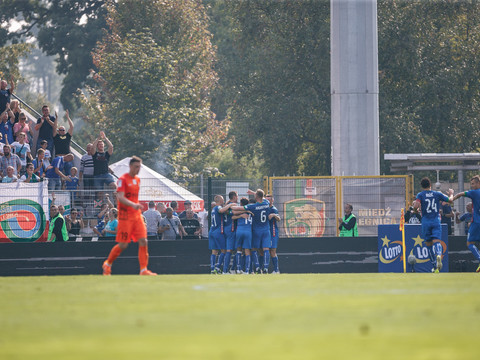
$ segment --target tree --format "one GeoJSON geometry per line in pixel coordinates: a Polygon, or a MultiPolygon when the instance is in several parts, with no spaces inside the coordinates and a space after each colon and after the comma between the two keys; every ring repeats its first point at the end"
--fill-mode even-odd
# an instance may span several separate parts
{"type": "Polygon", "coordinates": [[[210,110],[210,93],[216,82],[216,74],[212,67],[215,57],[210,34],[207,29],[208,19],[203,5],[196,0],[176,1],[156,1],[124,0],[109,4],[108,20],[109,30],[93,53],[94,64],[99,70],[93,74],[96,84],[83,99],[89,113],[85,116],[96,128],[104,130],[116,129],[110,136],[114,144],[123,144],[116,147],[115,154],[119,157],[136,154],[145,158],[145,162],[158,169],[170,164],[173,176],[190,176],[203,169],[204,160],[214,148],[226,145],[222,142],[227,136],[228,122],[218,123],[210,110]]]}
{"type": "Polygon", "coordinates": [[[380,105],[381,145],[382,152],[400,153],[421,152],[461,152],[476,151],[479,146],[480,125],[478,121],[480,62],[477,55],[480,44],[480,22],[478,17],[480,6],[476,1],[455,2],[449,1],[380,1],[379,6],[379,41],[380,105]]]}
{"type": "Polygon", "coordinates": [[[86,84],[89,73],[93,67],[91,52],[102,35],[102,31],[106,26],[105,18],[106,12],[104,0],[81,0],[73,1],[51,0],[14,0],[0,2],[0,46],[4,46],[10,41],[16,42],[24,41],[25,37],[31,37],[38,30],[36,35],[40,48],[48,55],[57,55],[57,73],[66,75],[64,79],[60,99],[64,108],[74,109],[74,94],[78,88],[82,88],[86,84]],[[22,25],[19,29],[12,31],[10,26],[13,19],[20,21],[22,25]]]}
{"type": "Polygon", "coordinates": [[[216,94],[214,106],[227,115],[232,122],[231,132],[235,137],[234,147],[238,155],[259,156],[265,160],[264,169],[266,173],[279,175],[304,173],[312,175],[328,174],[330,170],[330,139],[329,22],[329,1],[270,1],[213,2],[212,9],[219,12],[213,18],[220,22],[218,26],[212,25],[219,51],[219,72],[221,88],[216,94]],[[230,104],[226,110],[222,108],[222,103],[230,104]]]}

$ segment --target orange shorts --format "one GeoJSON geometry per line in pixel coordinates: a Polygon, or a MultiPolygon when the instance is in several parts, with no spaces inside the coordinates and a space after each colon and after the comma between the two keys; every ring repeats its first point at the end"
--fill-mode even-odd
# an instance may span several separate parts
{"type": "Polygon", "coordinates": [[[135,218],[127,220],[119,220],[117,229],[116,242],[127,242],[127,243],[131,241],[136,242],[142,238],[147,238],[147,233],[145,224],[141,216],[140,218],[135,218]]]}

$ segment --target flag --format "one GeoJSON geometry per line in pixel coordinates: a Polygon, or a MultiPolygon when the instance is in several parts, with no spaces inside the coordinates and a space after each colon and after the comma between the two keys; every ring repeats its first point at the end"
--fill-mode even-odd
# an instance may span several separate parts
{"type": "Polygon", "coordinates": [[[402,231],[404,230],[405,219],[404,214],[404,210],[402,207],[401,211],[401,215],[400,219],[399,230],[402,231]]]}

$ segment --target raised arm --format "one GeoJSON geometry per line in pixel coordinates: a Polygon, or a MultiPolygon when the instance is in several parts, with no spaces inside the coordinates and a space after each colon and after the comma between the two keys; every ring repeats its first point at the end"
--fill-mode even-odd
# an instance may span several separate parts
{"type": "MultiPolygon", "coordinates": [[[[56,110],[55,113],[55,121],[51,124],[50,124],[52,127],[52,135],[54,138],[57,134],[58,122],[58,114],[56,110]]],[[[51,121],[48,116],[46,119],[49,123],[51,123],[51,121]]]]}
{"type": "Polygon", "coordinates": [[[68,133],[72,136],[73,134],[74,126],[73,122],[69,116],[69,111],[67,108],[66,113],[66,118],[69,124],[69,126],[68,133]]]}

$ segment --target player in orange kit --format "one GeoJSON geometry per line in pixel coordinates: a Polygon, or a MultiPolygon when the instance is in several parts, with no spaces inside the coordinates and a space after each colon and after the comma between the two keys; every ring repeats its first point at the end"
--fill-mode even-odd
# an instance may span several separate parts
{"type": "Polygon", "coordinates": [[[119,178],[117,186],[118,214],[118,223],[116,239],[117,243],[112,249],[107,260],[103,264],[103,275],[111,275],[111,267],[114,261],[128,245],[131,240],[139,243],[139,248],[138,255],[140,266],[140,275],[158,275],[147,269],[148,263],[148,256],[147,233],[145,224],[142,218],[142,214],[141,210],[143,206],[139,203],[138,198],[140,187],[140,179],[137,175],[141,167],[142,161],[139,157],[133,156],[129,163],[130,171],[119,178]]]}

